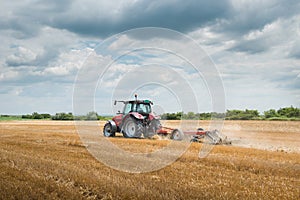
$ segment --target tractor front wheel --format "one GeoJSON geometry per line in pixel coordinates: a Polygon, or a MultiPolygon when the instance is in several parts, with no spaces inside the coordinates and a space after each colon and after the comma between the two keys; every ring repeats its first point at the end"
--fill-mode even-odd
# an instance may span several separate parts
{"type": "Polygon", "coordinates": [[[113,131],[112,126],[110,123],[106,123],[103,129],[103,133],[105,137],[114,137],[115,136],[115,132],[113,131]]]}
{"type": "Polygon", "coordinates": [[[141,124],[136,120],[130,117],[128,117],[124,122],[122,130],[123,136],[127,138],[137,138],[141,137],[141,136],[143,132],[143,128],[142,124],[141,124]]]}

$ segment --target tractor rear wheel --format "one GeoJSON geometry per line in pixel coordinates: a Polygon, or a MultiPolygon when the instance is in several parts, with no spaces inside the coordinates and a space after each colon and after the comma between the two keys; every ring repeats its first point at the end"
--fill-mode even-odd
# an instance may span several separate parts
{"type": "Polygon", "coordinates": [[[115,132],[113,131],[112,126],[110,123],[106,123],[103,129],[103,133],[105,137],[114,137],[115,136],[115,132]]]}
{"type": "Polygon", "coordinates": [[[141,136],[143,132],[143,127],[141,123],[140,123],[136,120],[130,117],[128,117],[124,122],[122,129],[123,136],[127,138],[137,138],[141,137],[141,136]]]}

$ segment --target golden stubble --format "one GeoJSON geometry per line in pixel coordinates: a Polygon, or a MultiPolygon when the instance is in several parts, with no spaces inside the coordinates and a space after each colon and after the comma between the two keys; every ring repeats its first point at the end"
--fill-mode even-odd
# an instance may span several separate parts
{"type": "MultiPolygon", "coordinates": [[[[87,150],[80,140],[73,122],[33,121],[19,122],[0,122],[0,199],[300,199],[300,153],[292,146],[299,141],[300,127],[299,122],[275,122],[249,121],[226,121],[222,132],[240,140],[249,139],[254,145],[256,141],[266,142],[265,148],[244,148],[240,142],[233,146],[216,146],[210,154],[204,159],[198,159],[198,153],[202,143],[193,143],[184,155],[172,164],[160,170],[149,173],[132,174],[114,170],[97,161],[87,150]],[[282,149],[276,146],[279,140],[282,140],[282,149]],[[271,148],[273,142],[275,147],[271,148]]],[[[126,151],[143,153],[155,151],[169,144],[168,140],[158,138],[150,139],[126,139],[120,136],[109,140],[126,151]]],[[[168,126],[176,126],[176,122],[167,121],[168,126]]],[[[208,127],[209,122],[203,121],[202,124],[204,128],[208,127]]]]}

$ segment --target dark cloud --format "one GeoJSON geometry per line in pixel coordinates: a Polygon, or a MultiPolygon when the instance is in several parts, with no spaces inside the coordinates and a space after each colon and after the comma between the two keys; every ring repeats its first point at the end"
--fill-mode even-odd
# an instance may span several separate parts
{"type": "Polygon", "coordinates": [[[228,36],[235,37],[243,35],[251,31],[258,30],[262,29],[266,24],[269,24],[279,19],[289,18],[299,13],[300,6],[300,2],[297,0],[289,0],[287,1],[276,0],[272,1],[251,1],[247,2],[237,1],[234,7],[234,9],[230,10],[230,16],[219,21],[218,25],[213,28],[217,32],[224,32],[228,34],[228,36]]]}
{"type": "Polygon", "coordinates": [[[10,17],[1,17],[0,15],[0,30],[13,30],[12,35],[13,36],[17,39],[22,39],[31,38],[36,36],[39,34],[40,26],[39,24],[35,23],[36,22],[32,19],[27,17],[16,16],[10,17]]]}
{"type": "MultiPolygon", "coordinates": [[[[300,40],[296,41],[295,41],[292,47],[290,53],[289,51],[289,56],[293,58],[300,59],[300,40]]],[[[299,36],[300,38],[300,33],[299,36]]]]}
{"type": "Polygon", "coordinates": [[[254,54],[262,52],[267,50],[268,48],[269,50],[269,45],[264,42],[265,41],[258,40],[254,40],[252,41],[244,41],[239,43],[235,46],[229,49],[231,51],[245,52],[250,54],[254,54]]]}
{"type": "MultiPolygon", "coordinates": [[[[200,1],[192,0],[190,1],[138,1],[133,4],[123,6],[118,13],[105,7],[105,2],[101,3],[91,3],[83,1],[73,7],[75,0],[72,4],[68,1],[48,1],[44,4],[38,3],[34,5],[28,10],[24,10],[18,11],[25,17],[35,18],[41,22],[50,26],[62,29],[66,29],[72,32],[84,35],[89,35],[99,37],[104,37],[118,33],[129,29],[141,27],[161,27],[168,28],[183,32],[188,32],[200,27],[208,23],[213,23],[216,19],[226,17],[232,5],[227,1],[212,0],[210,1],[202,0],[200,1]]],[[[119,6],[117,1],[115,7],[119,6]]]]}
{"type": "Polygon", "coordinates": [[[132,3],[129,0],[126,5],[123,1],[115,1],[113,5],[108,5],[107,1],[75,1],[68,0],[64,1],[54,0],[52,1],[32,0],[31,3],[17,5],[13,11],[13,15],[18,17],[3,18],[0,22],[1,27],[17,30],[30,37],[34,34],[38,33],[39,26],[46,25],[61,29],[65,29],[78,34],[83,35],[99,37],[106,37],[129,29],[143,27],[160,27],[173,29],[185,33],[195,30],[206,25],[213,25],[213,31],[228,34],[228,37],[236,37],[248,33],[249,31],[262,29],[265,25],[274,21],[280,18],[287,18],[296,14],[300,8],[299,1],[295,0],[283,1],[278,0],[259,2],[246,2],[223,0],[224,1],[214,0],[209,1],[203,0],[191,0],[182,2],[178,0],[158,1],[160,0],[149,1],[143,0],[132,3]]]}
{"type": "MultiPolygon", "coordinates": [[[[228,50],[238,52],[244,52],[248,54],[256,54],[268,51],[273,48],[282,48],[282,46],[295,38],[295,25],[297,24],[295,16],[299,15],[300,2],[296,0],[284,1],[277,0],[269,1],[249,1],[249,2],[234,0],[233,3],[233,9],[229,11],[229,15],[219,20],[210,27],[212,32],[222,35],[221,39],[225,41],[234,41],[234,45],[228,48],[228,50]],[[252,34],[253,38],[250,38],[252,34]]],[[[298,57],[297,48],[294,47],[289,56],[298,57]]]]}
{"type": "Polygon", "coordinates": [[[38,35],[41,28],[45,25],[49,24],[52,20],[55,15],[66,10],[71,4],[71,0],[58,1],[58,0],[49,1],[37,0],[27,1],[7,1],[1,5],[0,12],[0,30],[12,30],[12,36],[18,39],[23,39],[32,38],[38,35]]]}

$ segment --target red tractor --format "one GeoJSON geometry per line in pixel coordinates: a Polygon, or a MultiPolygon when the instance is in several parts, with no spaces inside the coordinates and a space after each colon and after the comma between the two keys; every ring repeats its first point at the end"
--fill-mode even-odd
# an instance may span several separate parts
{"type": "Polygon", "coordinates": [[[125,104],[124,105],[123,112],[117,112],[117,116],[113,117],[113,119],[108,121],[104,126],[103,133],[105,137],[114,137],[116,132],[122,133],[124,137],[129,138],[140,138],[143,134],[144,138],[149,138],[155,135],[157,131],[161,129],[161,125],[159,120],[152,112],[151,106],[153,103],[149,100],[138,100],[135,94],[135,100],[127,101],[114,101],[115,106],[117,102],[121,102],[125,104]]]}
{"type": "Polygon", "coordinates": [[[105,137],[114,137],[117,131],[118,132],[122,133],[124,137],[129,138],[139,138],[142,136],[145,138],[150,138],[156,134],[164,136],[168,136],[173,140],[183,140],[184,138],[188,139],[192,142],[201,142],[205,136],[211,144],[231,144],[231,142],[217,130],[210,131],[206,131],[199,127],[196,131],[180,131],[182,130],[162,126],[159,120],[152,112],[151,106],[153,103],[149,100],[138,100],[135,94],[135,100],[127,101],[115,101],[114,104],[120,102],[124,103],[123,112],[118,112],[117,115],[110,120],[105,124],[103,129],[103,133],[105,137]]]}

